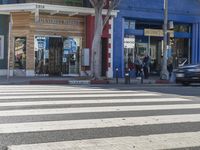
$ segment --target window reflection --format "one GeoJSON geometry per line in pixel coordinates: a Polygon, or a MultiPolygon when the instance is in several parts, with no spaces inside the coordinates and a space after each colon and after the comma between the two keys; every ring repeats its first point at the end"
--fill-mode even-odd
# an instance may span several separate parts
{"type": "Polygon", "coordinates": [[[24,37],[18,37],[16,38],[15,39],[15,50],[14,48],[15,54],[15,66],[14,64],[15,69],[26,69],[26,38],[24,37]]]}

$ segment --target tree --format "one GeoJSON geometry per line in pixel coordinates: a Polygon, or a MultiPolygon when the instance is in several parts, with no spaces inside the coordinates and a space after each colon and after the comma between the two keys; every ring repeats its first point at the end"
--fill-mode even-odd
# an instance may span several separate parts
{"type": "Polygon", "coordinates": [[[111,16],[111,12],[117,7],[120,1],[121,0],[90,0],[90,2],[95,11],[95,27],[93,40],[92,45],[92,50],[91,67],[91,75],[96,79],[101,77],[101,38],[104,26],[105,26],[111,16]],[[105,16],[103,14],[103,10],[106,6],[107,10],[107,12],[105,16]]]}

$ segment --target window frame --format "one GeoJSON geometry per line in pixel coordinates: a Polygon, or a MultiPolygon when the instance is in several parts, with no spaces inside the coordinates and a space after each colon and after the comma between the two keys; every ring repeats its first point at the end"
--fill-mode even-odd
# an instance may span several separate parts
{"type": "Polygon", "coordinates": [[[0,47],[1,45],[0,50],[0,60],[4,59],[4,37],[5,36],[1,35],[0,34],[1,43],[0,47]]]}

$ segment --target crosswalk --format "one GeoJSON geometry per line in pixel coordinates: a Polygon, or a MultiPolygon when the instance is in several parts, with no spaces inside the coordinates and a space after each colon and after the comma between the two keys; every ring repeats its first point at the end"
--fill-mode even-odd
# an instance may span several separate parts
{"type": "Polygon", "coordinates": [[[7,150],[134,150],[178,149],[200,148],[200,102],[194,100],[190,98],[184,98],[180,96],[140,90],[109,88],[100,88],[85,86],[61,86],[17,85],[3,86],[0,86],[0,146],[7,146],[7,150]]]}

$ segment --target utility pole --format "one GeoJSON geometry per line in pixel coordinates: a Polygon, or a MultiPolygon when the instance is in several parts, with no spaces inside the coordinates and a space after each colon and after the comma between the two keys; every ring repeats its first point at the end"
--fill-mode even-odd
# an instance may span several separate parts
{"type": "Polygon", "coordinates": [[[169,74],[167,68],[167,48],[168,50],[167,42],[168,38],[167,40],[168,28],[168,0],[164,0],[164,22],[163,31],[164,35],[162,36],[164,36],[163,47],[163,57],[162,68],[161,75],[161,79],[167,80],[169,78],[169,74]]]}

